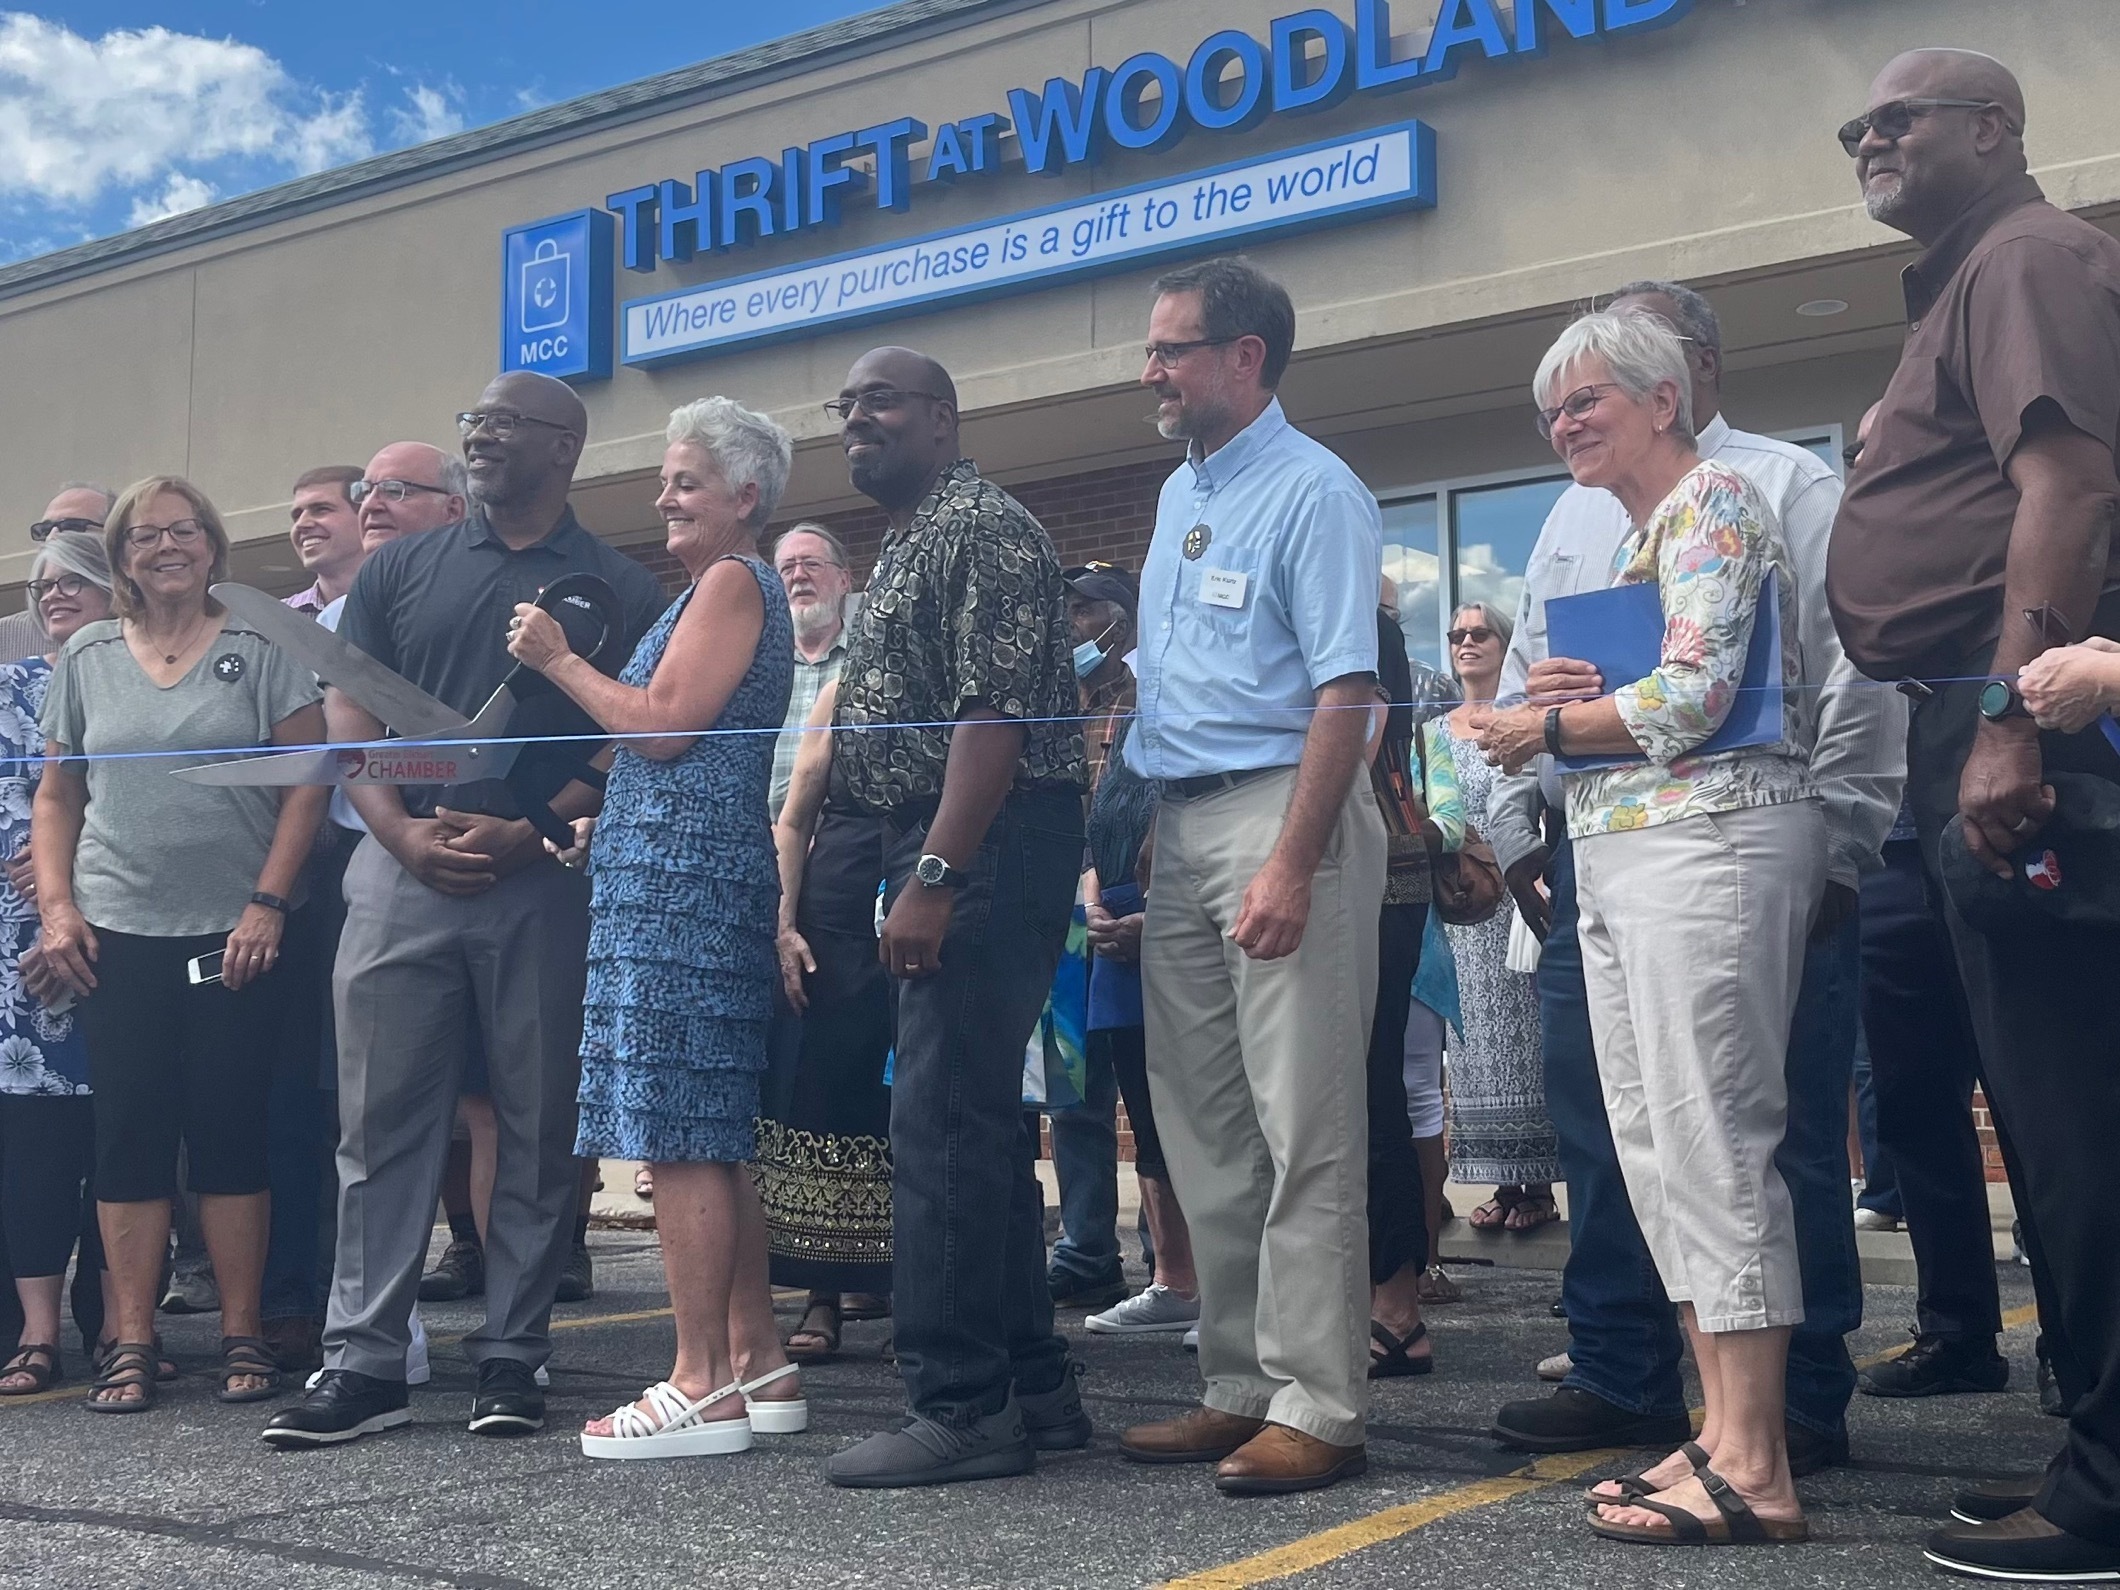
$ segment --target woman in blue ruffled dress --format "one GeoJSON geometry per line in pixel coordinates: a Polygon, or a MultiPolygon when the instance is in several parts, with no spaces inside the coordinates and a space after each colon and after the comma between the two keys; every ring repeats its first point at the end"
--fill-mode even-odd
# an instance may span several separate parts
{"type": "Polygon", "coordinates": [[[586,853],[594,883],[577,1153],[643,1161],[653,1167],[657,1221],[679,1341],[674,1370],[636,1401],[584,1427],[582,1449],[593,1458],[675,1457],[744,1451],[757,1431],[803,1430],[808,1409],[775,1327],[767,1276],[767,1232],[750,1171],[775,988],[778,873],[767,802],[773,747],[790,699],[794,649],[785,589],[754,547],[786,484],[792,452],[788,434],[765,417],[718,396],[678,408],[669,424],[658,509],[691,584],[647,635],[615,682],[571,652],[557,623],[525,603],[511,628],[511,653],[570,696],[618,739],[604,802],[586,853]]]}

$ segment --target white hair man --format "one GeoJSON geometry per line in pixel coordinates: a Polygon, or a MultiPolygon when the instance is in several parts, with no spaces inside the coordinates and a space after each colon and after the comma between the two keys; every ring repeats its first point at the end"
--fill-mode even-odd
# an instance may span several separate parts
{"type": "Polygon", "coordinates": [[[776,744],[769,798],[770,811],[777,816],[787,797],[804,722],[823,690],[837,680],[845,653],[844,633],[846,601],[852,588],[846,551],[838,537],[821,525],[803,521],[781,535],[774,544],[773,561],[786,589],[794,628],[795,677],[784,728],[776,744]]]}

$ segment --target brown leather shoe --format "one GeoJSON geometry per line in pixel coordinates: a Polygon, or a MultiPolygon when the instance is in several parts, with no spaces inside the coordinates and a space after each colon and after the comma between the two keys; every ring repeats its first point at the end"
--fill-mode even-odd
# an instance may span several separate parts
{"type": "Polygon", "coordinates": [[[1252,1439],[1225,1459],[1216,1467],[1216,1488],[1230,1495],[1272,1495],[1321,1489],[1366,1472],[1366,1445],[1341,1446],[1328,1443],[1305,1432],[1277,1423],[1269,1423],[1252,1439]]]}
{"type": "Polygon", "coordinates": [[[1122,1456],[1133,1462],[1156,1464],[1219,1462],[1249,1443],[1265,1426],[1265,1420],[1235,1415],[1201,1405],[1173,1419],[1135,1426],[1123,1432],[1120,1441],[1122,1456]]]}

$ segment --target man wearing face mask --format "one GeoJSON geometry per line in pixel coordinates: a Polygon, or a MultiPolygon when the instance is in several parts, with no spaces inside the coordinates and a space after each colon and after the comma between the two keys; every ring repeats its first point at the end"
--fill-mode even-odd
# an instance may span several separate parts
{"type": "MultiPolygon", "coordinates": [[[[1126,1296],[1117,1236],[1117,1084],[1108,1047],[1094,1040],[1088,1046],[1084,1101],[1051,1111],[1054,1167],[1060,1190],[1062,1236],[1054,1246],[1048,1280],[1055,1308],[1103,1309],[1126,1296]]],[[[1068,618],[1075,641],[1074,662],[1093,797],[1104,770],[1118,725],[1135,710],[1135,679],[1125,659],[1134,642],[1137,589],[1132,575],[1110,563],[1093,563],[1066,571],[1068,618]]]]}

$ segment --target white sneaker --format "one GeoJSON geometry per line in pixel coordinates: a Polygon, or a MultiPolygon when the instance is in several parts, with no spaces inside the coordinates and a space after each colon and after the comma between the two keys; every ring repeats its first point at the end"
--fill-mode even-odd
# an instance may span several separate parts
{"type": "Polygon", "coordinates": [[[430,1345],[418,1310],[415,1306],[410,1318],[411,1336],[406,1357],[406,1385],[411,1386],[425,1385],[432,1379],[430,1345]]]}
{"type": "Polygon", "coordinates": [[[1182,1340],[1182,1344],[1185,1350],[1193,1352],[1198,1352],[1200,1334],[1199,1327],[1196,1325],[1187,1330],[1182,1340]]]}
{"type": "Polygon", "coordinates": [[[1161,1283],[1151,1283],[1144,1291],[1086,1319],[1085,1328],[1092,1333],[1107,1334],[1161,1333],[1187,1330],[1196,1325],[1200,1316],[1198,1299],[1188,1299],[1161,1283]]]}
{"type": "Polygon", "coordinates": [[[1892,1232],[1901,1229],[1902,1222],[1898,1218],[1872,1208],[1860,1207],[1855,1211],[1853,1219],[1855,1228],[1862,1231],[1892,1232]]]}
{"type": "Polygon", "coordinates": [[[1543,1381],[1556,1382],[1564,1380],[1574,1367],[1571,1354],[1564,1352],[1541,1360],[1536,1367],[1537,1377],[1543,1381]]]}

